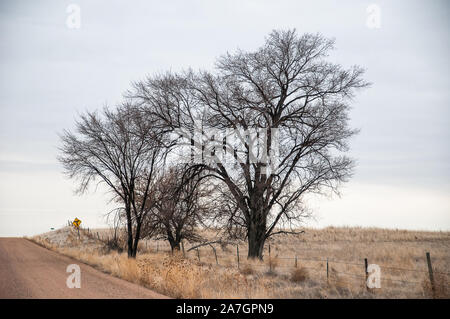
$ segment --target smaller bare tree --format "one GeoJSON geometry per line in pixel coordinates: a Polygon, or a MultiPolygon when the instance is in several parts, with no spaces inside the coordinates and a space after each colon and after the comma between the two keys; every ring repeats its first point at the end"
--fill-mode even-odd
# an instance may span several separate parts
{"type": "Polygon", "coordinates": [[[190,241],[200,241],[202,238],[198,232],[199,227],[203,226],[209,210],[208,194],[211,192],[200,175],[194,176],[186,177],[183,165],[171,167],[158,179],[152,192],[153,198],[148,198],[148,202],[147,207],[154,213],[148,213],[144,221],[144,225],[143,229],[144,233],[154,235],[158,238],[164,239],[169,241],[172,251],[176,250],[180,250],[180,244],[183,239],[190,241]]]}

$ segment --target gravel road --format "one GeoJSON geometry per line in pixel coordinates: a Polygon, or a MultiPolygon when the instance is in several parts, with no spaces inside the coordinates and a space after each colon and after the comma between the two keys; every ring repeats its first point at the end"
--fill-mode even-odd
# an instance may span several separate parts
{"type": "Polygon", "coordinates": [[[79,299],[92,298],[110,299],[139,298],[147,298],[154,299],[167,297],[140,286],[106,274],[78,261],[46,249],[23,238],[0,238],[0,298],[75,298],[79,299]],[[68,288],[66,282],[71,273],[66,272],[67,266],[71,264],[76,264],[80,266],[81,272],[81,288],[68,288]]]}

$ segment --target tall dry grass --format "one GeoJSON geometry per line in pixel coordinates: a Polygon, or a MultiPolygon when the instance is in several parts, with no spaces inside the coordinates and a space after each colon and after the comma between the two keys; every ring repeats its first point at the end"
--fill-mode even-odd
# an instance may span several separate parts
{"type": "MultiPolygon", "coordinates": [[[[232,246],[217,247],[218,265],[210,248],[204,247],[200,249],[200,263],[197,259],[197,253],[193,251],[186,253],[186,259],[182,253],[171,255],[166,244],[161,242],[143,241],[140,245],[140,252],[136,259],[128,259],[126,254],[104,249],[103,242],[95,240],[95,235],[82,233],[82,238],[78,239],[70,228],[65,230],[68,234],[64,242],[54,240],[51,234],[34,237],[33,240],[44,246],[84,262],[113,275],[143,285],[160,293],[177,298],[442,298],[449,298],[448,285],[448,276],[443,274],[450,265],[450,232],[418,232],[395,230],[329,227],[321,230],[307,229],[305,234],[281,236],[268,242],[271,246],[271,255],[269,259],[267,247],[264,261],[247,260],[244,254],[240,256],[239,269],[237,265],[236,249],[232,246]],[[371,263],[379,264],[382,270],[382,289],[367,290],[365,286],[364,257],[371,263]],[[436,284],[434,291],[429,284],[425,255],[426,250],[431,252],[434,269],[439,270],[435,275],[436,284]],[[329,261],[328,278],[326,271],[326,261],[327,257],[329,261]],[[297,268],[295,262],[297,256],[297,268]]],[[[246,243],[236,241],[241,252],[246,250],[246,243]]]]}

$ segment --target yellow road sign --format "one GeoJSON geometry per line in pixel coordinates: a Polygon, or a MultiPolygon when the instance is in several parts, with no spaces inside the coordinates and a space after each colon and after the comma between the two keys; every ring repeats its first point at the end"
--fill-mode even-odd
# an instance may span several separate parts
{"type": "Polygon", "coordinates": [[[72,223],[75,228],[79,228],[80,224],[81,224],[81,220],[80,220],[77,218],[75,218],[73,222],[74,223],[72,223]]]}

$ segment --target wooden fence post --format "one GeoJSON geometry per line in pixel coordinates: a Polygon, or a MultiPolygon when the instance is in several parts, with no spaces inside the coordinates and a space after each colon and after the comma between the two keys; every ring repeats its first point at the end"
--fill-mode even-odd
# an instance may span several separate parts
{"type": "Polygon", "coordinates": [[[431,260],[430,253],[428,252],[426,252],[427,263],[428,267],[429,276],[432,290],[433,296],[434,298],[435,294],[435,285],[433,272],[431,260]]]}
{"type": "Polygon", "coordinates": [[[328,259],[327,257],[326,264],[327,279],[327,285],[329,282],[329,264],[328,259]]]}
{"type": "Polygon", "coordinates": [[[184,240],[181,240],[182,251],[183,253],[183,258],[185,258],[185,251],[184,244],[184,240]]]}
{"type": "Polygon", "coordinates": [[[368,290],[367,284],[368,274],[368,262],[367,258],[364,258],[365,275],[365,285],[368,290]]]}
{"type": "Polygon", "coordinates": [[[200,257],[199,250],[197,247],[196,251],[197,249],[197,255],[199,263],[200,261],[200,257]]]}
{"type": "Polygon", "coordinates": [[[297,268],[298,264],[297,260],[297,256],[295,256],[295,268],[297,268]]]}
{"type": "Polygon", "coordinates": [[[239,253],[239,245],[237,245],[237,260],[238,268],[240,268],[240,264],[239,253]]]}
{"type": "Polygon", "coordinates": [[[159,252],[159,242],[157,242],[157,250],[155,251],[159,252]]]}
{"type": "Polygon", "coordinates": [[[218,264],[218,260],[216,251],[215,247],[212,246],[213,251],[215,256],[216,264],[217,266],[218,264]]]}
{"type": "Polygon", "coordinates": [[[272,267],[271,252],[271,248],[270,243],[268,247],[269,257],[269,271],[272,272],[272,267]]]}

